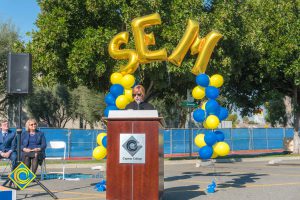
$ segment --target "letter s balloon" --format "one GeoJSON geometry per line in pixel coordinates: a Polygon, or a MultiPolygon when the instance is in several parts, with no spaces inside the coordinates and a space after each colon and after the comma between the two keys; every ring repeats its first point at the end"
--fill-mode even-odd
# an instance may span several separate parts
{"type": "Polygon", "coordinates": [[[138,56],[135,50],[129,49],[120,49],[120,47],[122,44],[126,44],[128,43],[129,33],[127,32],[121,32],[114,36],[112,40],[110,41],[108,49],[110,56],[115,59],[129,59],[129,61],[126,66],[121,66],[119,71],[122,75],[129,74],[133,74],[136,70],[137,69],[139,64],[138,61],[138,56]]]}

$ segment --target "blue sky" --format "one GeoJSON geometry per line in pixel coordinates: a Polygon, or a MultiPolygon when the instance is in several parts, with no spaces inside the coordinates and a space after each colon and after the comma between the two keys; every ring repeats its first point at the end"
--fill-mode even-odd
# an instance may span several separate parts
{"type": "Polygon", "coordinates": [[[31,37],[26,36],[26,32],[31,32],[32,29],[36,29],[36,27],[34,24],[40,11],[40,9],[36,1],[37,0],[0,0],[0,22],[7,22],[9,19],[15,25],[19,33],[20,37],[20,39],[26,42],[31,39],[29,38],[31,37]]]}

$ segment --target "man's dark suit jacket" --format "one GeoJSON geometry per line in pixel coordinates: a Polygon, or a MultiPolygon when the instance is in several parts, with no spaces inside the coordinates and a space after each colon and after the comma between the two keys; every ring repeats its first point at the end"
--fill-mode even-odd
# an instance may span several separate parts
{"type": "Polygon", "coordinates": [[[13,142],[15,137],[15,133],[9,130],[8,131],[8,136],[7,134],[5,141],[2,134],[2,130],[0,128],[0,151],[3,152],[8,152],[9,150],[14,151],[16,150],[16,148],[15,144],[14,146],[15,142],[13,142]]]}

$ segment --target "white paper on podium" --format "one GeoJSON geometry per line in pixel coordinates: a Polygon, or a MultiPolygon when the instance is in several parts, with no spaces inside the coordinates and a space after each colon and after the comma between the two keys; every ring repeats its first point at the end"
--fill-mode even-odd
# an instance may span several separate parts
{"type": "Polygon", "coordinates": [[[156,110],[110,110],[109,113],[108,118],[154,118],[158,117],[158,111],[156,110]]]}

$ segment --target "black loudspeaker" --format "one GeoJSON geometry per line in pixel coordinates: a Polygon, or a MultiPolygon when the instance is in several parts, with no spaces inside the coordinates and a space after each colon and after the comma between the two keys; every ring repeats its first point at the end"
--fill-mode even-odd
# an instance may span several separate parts
{"type": "Polygon", "coordinates": [[[25,53],[9,53],[8,56],[8,62],[7,91],[8,94],[24,94],[31,93],[32,89],[32,59],[31,54],[25,53]]]}

